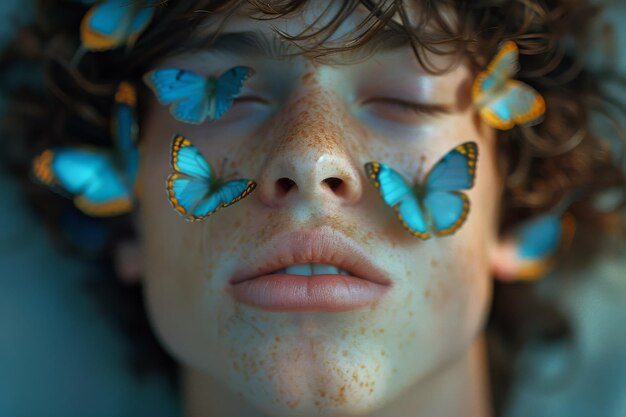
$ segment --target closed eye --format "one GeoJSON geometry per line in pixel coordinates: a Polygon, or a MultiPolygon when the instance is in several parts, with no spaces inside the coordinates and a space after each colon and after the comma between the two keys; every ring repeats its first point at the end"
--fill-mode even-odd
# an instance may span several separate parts
{"type": "Polygon", "coordinates": [[[453,113],[451,106],[435,104],[430,104],[420,103],[393,98],[375,98],[367,100],[364,104],[374,111],[378,117],[403,123],[414,123],[422,120],[426,116],[440,116],[453,113]]]}

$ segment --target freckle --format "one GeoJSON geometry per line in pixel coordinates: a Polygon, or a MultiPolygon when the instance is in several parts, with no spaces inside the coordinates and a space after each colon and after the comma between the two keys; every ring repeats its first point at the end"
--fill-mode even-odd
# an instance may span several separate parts
{"type": "Polygon", "coordinates": [[[360,333],[361,335],[365,334],[366,330],[366,328],[364,327],[360,327],[360,333]]]}
{"type": "Polygon", "coordinates": [[[438,264],[438,263],[434,258],[433,260],[432,258],[431,263],[432,268],[437,268],[438,264]]]}
{"type": "Polygon", "coordinates": [[[409,315],[412,316],[414,315],[413,311],[409,311],[409,315]]]}
{"type": "Polygon", "coordinates": [[[275,340],[276,342],[280,342],[281,340],[279,336],[275,336],[275,340]]]}
{"type": "Polygon", "coordinates": [[[377,331],[380,333],[384,333],[384,328],[381,328],[377,331]]]}
{"type": "Polygon", "coordinates": [[[392,368],[392,372],[395,373],[397,372],[397,368],[392,368]]]}
{"type": "Polygon", "coordinates": [[[349,352],[347,351],[349,350],[343,350],[342,353],[344,357],[347,357],[349,352]]]}
{"type": "Polygon", "coordinates": [[[364,366],[366,365],[362,364],[361,363],[360,368],[364,369],[366,367],[364,366]]]}
{"type": "Polygon", "coordinates": [[[322,390],[319,391],[321,397],[325,397],[326,396],[326,392],[322,390]]]}
{"type": "Polygon", "coordinates": [[[385,351],[383,350],[381,350],[381,355],[384,356],[385,356],[385,351]]]}
{"type": "Polygon", "coordinates": [[[409,335],[411,338],[415,338],[416,336],[416,332],[414,331],[409,334],[409,335]]]}

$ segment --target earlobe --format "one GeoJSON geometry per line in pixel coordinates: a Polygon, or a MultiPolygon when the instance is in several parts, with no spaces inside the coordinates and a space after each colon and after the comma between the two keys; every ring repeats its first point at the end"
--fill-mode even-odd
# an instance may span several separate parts
{"type": "Polygon", "coordinates": [[[118,242],[114,251],[114,260],[116,273],[118,277],[123,283],[130,284],[140,284],[143,273],[143,262],[141,248],[139,242],[136,240],[123,240],[125,241],[118,242]]]}
{"type": "Polygon", "coordinates": [[[493,274],[498,279],[505,282],[526,281],[536,280],[542,277],[552,269],[559,258],[568,248],[573,238],[575,230],[575,223],[572,215],[566,214],[561,217],[549,214],[531,220],[521,226],[512,233],[502,238],[493,252],[491,262],[493,274]]]}

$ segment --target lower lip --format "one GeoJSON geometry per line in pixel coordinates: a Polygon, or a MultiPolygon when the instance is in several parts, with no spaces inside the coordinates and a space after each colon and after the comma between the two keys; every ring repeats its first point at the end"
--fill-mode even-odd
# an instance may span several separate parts
{"type": "Polygon", "coordinates": [[[306,276],[286,274],[272,274],[265,275],[230,286],[230,291],[236,300],[262,310],[278,312],[282,311],[305,312],[337,312],[348,311],[366,307],[378,302],[387,292],[391,287],[351,276],[331,274],[306,276]]]}

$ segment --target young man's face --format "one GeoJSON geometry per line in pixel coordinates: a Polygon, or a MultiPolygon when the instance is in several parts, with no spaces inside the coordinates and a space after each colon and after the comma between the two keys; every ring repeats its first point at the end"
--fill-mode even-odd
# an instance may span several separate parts
{"type": "MultiPolygon", "coordinates": [[[[466,353],[482,329],[490,298],[490,259],[496,239],[497,211],[500,187],[495,162],[495,133],[484,127],[471,105],[470,90],[473,76],[465,64],[439,76],[428,75],[418,64],[410,47],[383,48],[364,61],[354,62],[354,55],[336,55],[331,62],[317,62],[301,56],[281,59],[259,49],[244,48],[232,39],[211,51],[168,59],[158,67],[176,67],[215,76],[236,65],[252,66],[257,73],[245,83],[241,98],[220,120],[194,126],[178,122],[152,97],[141,134],[144,145],[142,164],[143,189],[140,212],[145,270],[145,291],[151,319],[164,345],[187,368],[231,389],[259,409],[289,412],[322,408],[342,414],[379,407],[413,385],[439,373],[466,353]],[[355,250],[392,282],[374,304],[343,311],[269,311],[235,300],[228,281],[242,269],[254,268],[278,258],[328,265],[355,250]],[[453,236],[420,240],[408,233],[365,176],[364,164],[373,160],[387,164],[410,180],[421,179],[443,155],[465,141],[475,141],[480,149],[475,186],[467,192],[472,207],[466,223],[453,236]],[[200,222],[187,222],[170,207],[164,187],[170,168],[170,141],[175,132],[188,137],[220,175],[256,180],[258,186],[248,197],[200,222]],[[398,100],[445,108],[449,113],[417,113],[398,104],[398,100]],[[319,260],[316,253],[297,253],[309,243],[313,247],[326,245],[319,260]]],[[[303,15],[272,21],[252,20],[242,13],[232,18],[223,31],[227,34],[249,31],[271,40],[276,37],[270,26],[296,35],[323,9],[315,4],[303,15]]],[[[339,28],[342,34],[361,20],[356,15],[339,28]]],[[[435,62],[445,63],[445,58],[432,56],[435,62]]]]}

